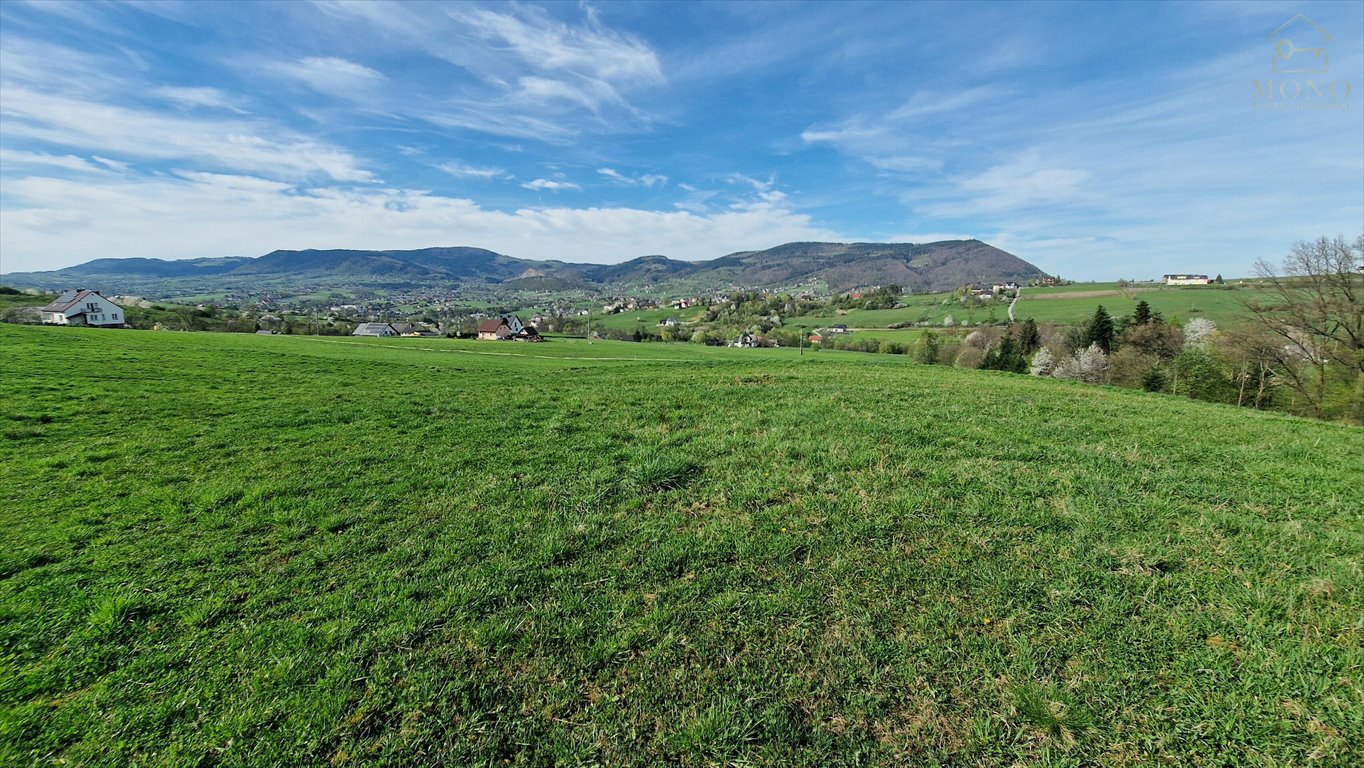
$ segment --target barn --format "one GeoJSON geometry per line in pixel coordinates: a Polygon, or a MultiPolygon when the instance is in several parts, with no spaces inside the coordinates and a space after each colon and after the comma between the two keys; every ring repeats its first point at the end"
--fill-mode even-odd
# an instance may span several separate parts
{"type": "Polygon", "coordinates": [[[359,324],[352,333],[351,336],[391,337],[395,337],[399,335],[398,331],[390,323],[372,322],[359,324]]]}

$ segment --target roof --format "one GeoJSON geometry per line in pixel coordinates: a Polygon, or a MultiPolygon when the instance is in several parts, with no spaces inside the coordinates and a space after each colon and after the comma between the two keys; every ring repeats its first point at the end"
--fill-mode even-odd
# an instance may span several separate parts
{"type": "Polygon", "coordinates": [[[507,324],[506,320],[502,318],[481,321],[478,327],[478,333],[495,333],[499,327],[507,324]]]}
{"type": "Polygon", "coordinates": [[[40,311],[51,312],[64,312],[72,306],[89,296],[97,296],[102,299],[104,298],[95,291],[83,289],[74,289],[65,291],[56,298],[53,302],[46,306],[42,307],[40,311]]]}
{"type": "Polygon", "coordinates": [[[357,326],[351,335],[380,335],[386,330],[393,330],[391,324],[379,322],[363,323],[357,326]]]}

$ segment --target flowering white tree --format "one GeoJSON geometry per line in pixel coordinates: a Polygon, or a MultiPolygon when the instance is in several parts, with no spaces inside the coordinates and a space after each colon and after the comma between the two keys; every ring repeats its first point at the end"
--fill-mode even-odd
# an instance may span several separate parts
{"type": "Polygon", "coordinates": [[[949,314],[944,318],[943,323],[943,327],[951,327],[955,325],[955,322],[951,314],[949,314]]]}
{"type": "Polygon", "coordinates": [[[1212,334],[1216,332],[1218,326],[1208,318],[1195,318],[1184,326],[1184,336],[1186,345],[1201,347],[1210,341],[1212,334]]]}
{"type": "Polygon", "coordinates": [[[1056,362],[1055,357],[1047,347],[1041,347],[1031,361],[1030,373],[1035,376],[1050,376],[1055,368],[1056,362]]]}
{"type": "Polygon", "coordinates": [[[1108,366],[1108,357],[1097,344],[1091,344],[1088,348],[1077,351],[1057,364],[1052,373],[1055,378],[1093,383],[1103,383],[1106,377],[1108,366]]]}

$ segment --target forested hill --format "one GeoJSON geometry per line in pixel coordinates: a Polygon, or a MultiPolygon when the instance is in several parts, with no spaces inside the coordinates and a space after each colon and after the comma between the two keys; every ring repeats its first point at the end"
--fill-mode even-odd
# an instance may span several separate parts
{"type": "Polygon", "coordinates": [[[618,291],[643,290],[709,291],[733,288],[781,288],[822,282],[834,290],[895,283],[912,292],[946,291],[964,284],[1014,280],[1021,282],[1044,275],[1040,269],[1016,256],[976,239],[924,243],[789,243],[765,250],[737,252],[710,261],[681,261],[653,254],[610,266],[515,258],[475,247],[445,247],[410,250],[279,250],[257,257],[169,260],[142,258],[102,258],[62,270],[4,274],[0,282],[23,288],[61,289],[76,286],[96,286],[105,291],[159,294],[191,288],[196,291],[257,289],[288,290],[332,285],[400,289],[467,285],[516,287],[531,278],[540,287],[570,287],[618,291]]]}

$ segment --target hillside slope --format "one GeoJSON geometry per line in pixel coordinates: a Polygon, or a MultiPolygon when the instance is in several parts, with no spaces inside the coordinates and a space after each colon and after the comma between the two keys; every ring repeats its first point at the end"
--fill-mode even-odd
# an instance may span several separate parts
{"type": "Polygon", "coordinates": [[[574,264],[560,261],[511,258],[485,249],[461,247],[374,251],[335,249],[331,250],[275,251],[257,258],[199,259],[182,262],[151,259],[100,259],[60,271],[6,274],[2,280],[22,288],[58,289],[80,284],[96,284],[108,291],[158,295],[189,287],[199,290],[295,289],[325,285],[400,288],[418,287],[447,288],[465,284],[491,286],[531,278],[547,278],[542,283],[593,288],[604,292],[638,290],[713,291],[734,288],[777,288],[821,282],[836,290],[895,283],[917,292],[950,290],[969,282],[1023,281],[1044,275],[1039,269],[1013,255],[973,239],[924,244],[828,243],[791,243],[763,251],[734,253],[711,261],[684,262],[653,254],[613,265],[574,264]]]}
{"type": "Polygon", "coordinates": [[[951,290],[964,284],[1014,280],[1022,283],[1045,275],[1041,270],[1011,254],[977,240],[965,240],[924,244],[832,243],[791,243],[764,251],[733,254],[706,264],[707,269],[724,270],[738,282],[751,285],[779,285],[811,280],[824,280],[835,290],[846,290],[861,286],[895,283],[915,292],[929,292],[951,290]]]}
{"type": "Polygon", "coordinates": [[[1364,610],[1363,430],[1108,388],[914,365],[899,357],[554,340],[538,345],[429,339],[362,340],[0,326],[5,357],[0,442],[0,639],[0,763],[87,765],[820,765],[1233,765],[1253,754],[1265,764],[1357,765],[1364,759],[1364,651],[1358,629],[1364,610]]]}

